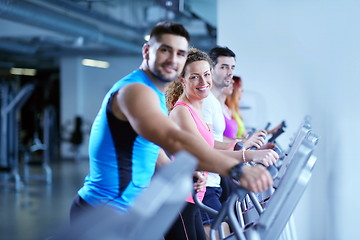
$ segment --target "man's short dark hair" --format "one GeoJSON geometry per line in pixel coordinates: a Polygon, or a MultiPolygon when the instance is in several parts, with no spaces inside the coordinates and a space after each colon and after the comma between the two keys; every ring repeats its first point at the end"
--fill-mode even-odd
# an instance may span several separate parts
{"type": "Polygon", "coordinates": [[[150,39],[155,38],[157,42],[159,40],[163,34],[171,34],[181,36],[187,39],[188,43],[190,40],[190,36],[188,32],[183,25],[178,23],[172,22],[168,22],[164,21],[166,22],[159,22],[152,30],[150,35],[150,39]]]}
{"type": "Polygon", "coordinates": [[[232,57],[236,58],[236,56],[234,52],[227,47],[216,46],[209,51],[209,55],[215,67],[215,65],[216,65],[218,61],[217,62],[218,57],[223,56],[228,57],[232,57]]]}

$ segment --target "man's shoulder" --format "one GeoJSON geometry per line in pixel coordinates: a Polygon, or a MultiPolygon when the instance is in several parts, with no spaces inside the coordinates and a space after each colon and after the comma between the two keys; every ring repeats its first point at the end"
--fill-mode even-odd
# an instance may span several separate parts
{"type": "Polygon", "coordinates": [[[212,92],[210,92],[208,96],[204,99],[203,104],[203,108],[213,108],[215,104],[216,105],[220,104],[218,99],[216,98],[212,92]]]}
{"type": "Polygon", "coordinates": [[[134,71],[130,73],[121,79],[120,78],[120,82],[127,83],[142,83],[146,82],[148,78],[144,72],[140,70],[134,70],[134,71]]]}
{"type": "Polygon", "coordinates": [[[147,76],[143,71],[139,70],[135,70],[122,78],[115,83],[110,91],[110,92],[114,92],[119,90],[124,87],[130,85],[145,85],[151,87],[151,82],[150,84],[147,76]]]}

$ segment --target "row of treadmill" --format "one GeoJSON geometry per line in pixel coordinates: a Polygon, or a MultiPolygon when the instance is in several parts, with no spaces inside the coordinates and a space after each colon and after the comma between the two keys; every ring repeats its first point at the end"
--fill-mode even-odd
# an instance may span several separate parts
{"type": "MultiPolygon", "coordinates": [[[[305,116],[298,129],[290,141],[289,148],[280,153],[280,158],[275,165],[275,169],[269,169],[274,180],[274,184],[269,190],[255,194],[239,187],[232,193],[219,212],[206,206],[199,201],[195,201],[201,209],[215,215],[216,219],[211,226],[210,239],[233,240],[297,240],[293,213],[311,178],[313,169],[317,159],[313,153],[319,138],[312,130],[310,116],[305,116]],[[225,236],[221,226],[224,221],[228,223],[232,231],[231,235],[225,236]]],[[[132,208],[126,213],[121,215],[102,209],[92,212],[70,228],[62,230],[54,239],[79,239],[88,240],[103,239],[110,240],[114,239],[139,240],[161,240],[184,206],[186,197],[193,187],[192,174],[197,164],[195,157],[186,152],[179,152],[176,156],[177,160],[160,170],[154,177],[149,187],[137,200],[132,208]]]]}

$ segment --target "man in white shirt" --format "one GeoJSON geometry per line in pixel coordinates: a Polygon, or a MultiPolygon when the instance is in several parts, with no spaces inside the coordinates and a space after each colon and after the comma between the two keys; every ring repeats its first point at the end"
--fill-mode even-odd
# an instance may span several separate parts
{"type": "MultiPolygon", "coordinates": [[[[215,148],[225,150],[232,150],[237,142],[242,142],[244,150],[254,146],[258,148],[264,144],[264,139],[259,136],[266,136],[265,131],[260,131],[248,139],[234,139],[224,138],[223,134],[225,129],[225,121],[221,105],[218,98],[223,88],[229,86],[232,82],[233,75],[235,67],[235,53],[228,48],[217,46],[210,50],[209,55],[213,62],[213,85],[210,93],[208,97],[204,99],[202,111],[205,120],[212,130],[214,134],[215,144],[215,148]]],[[[220,197],[222,193],[221,182],[221,178],[219,174],[215,173],[209,173],[206,187],[207,187],[203,203],[219,211],[222,205],[220,201],[220,197]]],[[[202,211],[202,217],[204,228],[207,233],[209,230],[210,224],[214,221],[214,217],[202,211]]]]}

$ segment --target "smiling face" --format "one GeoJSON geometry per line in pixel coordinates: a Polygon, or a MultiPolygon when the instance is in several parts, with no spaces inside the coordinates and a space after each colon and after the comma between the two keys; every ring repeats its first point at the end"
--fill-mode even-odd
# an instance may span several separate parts
{"type": "Polygon", "coordinates": [[[164,34],[157,40],[153,39],[149,41],[149,43],[144,45],[144,49],[143,50],[145,58],[147,61],[148,67],[152,74],[159,80],[163,82],[170,82],[174,80],[179,76],[183,69],[186,60],[188,49],[188,41],[184,37],[172,34],[164,34]]]}
{"type": "Polygon", "coordinates": [[[212,83],[212,76],[210,63],[204,60],[193,62],[187,65],[184,70],[184,76],[180,78],[184,88],[184,92],[185,96],[189,99],[202,99],[206,98],[209,94],[212,83]]]}
{"type": "Polygon", "coordinates": [[[214,86],[220,89],[224,87],[228,86],[231,84],[234,72],[235,66],[235,58],[233,57],[224,56],[220,56],[217,58],[217,62],[215,66],[214,65],[213,76],[214,86]]]}

